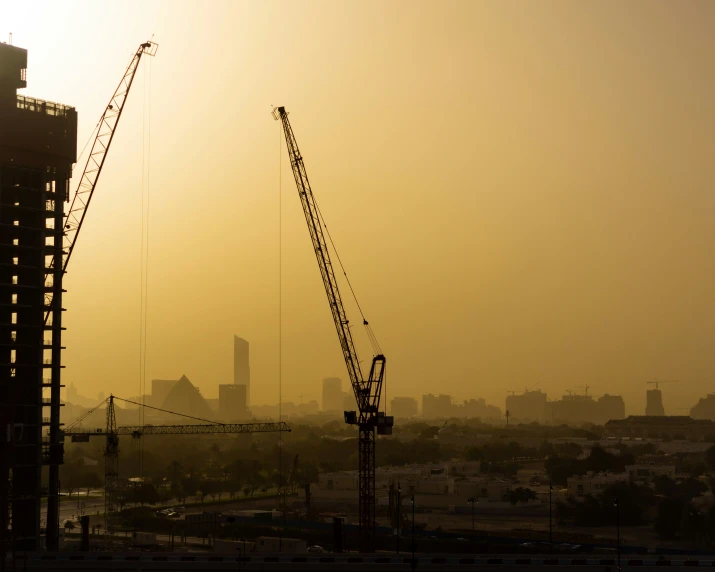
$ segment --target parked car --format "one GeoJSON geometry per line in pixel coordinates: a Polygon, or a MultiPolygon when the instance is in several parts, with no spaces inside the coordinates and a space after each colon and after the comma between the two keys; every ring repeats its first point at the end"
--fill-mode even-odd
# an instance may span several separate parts
{"type": "Polygon", "coordinates": [[[317,545],[313,545],[313,546],[308,547],[307,551],[309,552],[307,553],[324,553],[325,551],[322,547],[317,545]]]}

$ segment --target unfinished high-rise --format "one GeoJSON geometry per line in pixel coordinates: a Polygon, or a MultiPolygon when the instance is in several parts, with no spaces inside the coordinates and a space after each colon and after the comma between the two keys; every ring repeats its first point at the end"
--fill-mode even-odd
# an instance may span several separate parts
{"type": "Polygon", "coordinates": [[[60,426],[62,275],[64,204],[68,197],[72,167],[76,159],[77,114],[74,108],[17,94],[17,90],[26,87],[27,50],[0,43],[0,428],[2,473],[0,477],[0,539],[6,548],[11,542],[15,550],[38,550],[42,548],[41,524],[47,528],[47,549],[57,549],[59,468],[64,457],[60,426]],[[41,522],[41,499],[47,495],[48,509],[46,523],[41,522]]]}
{"type": "Polygon", "coordinates": [[[250,374],[249,351],[249,342],[246,340],[234,335],[234,385],[244,385],[246,388],[246,406],[250,407],[250,374]]]}

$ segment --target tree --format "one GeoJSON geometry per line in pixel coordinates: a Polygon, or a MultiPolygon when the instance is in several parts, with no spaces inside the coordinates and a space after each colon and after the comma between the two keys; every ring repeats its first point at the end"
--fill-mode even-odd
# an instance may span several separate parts
{"type": "Polygon", "coordinates": [[[163,486],[158,489],[159,497],[159,501],[162,506],[165,506],[173,497],[177,496],[175,492],[165,486],[163,486]]]}
{"type": "Polygon", "coordinates": [[[149,483],[142,483],[138,489],[136,489],[135,494],[134,502],[138,502],[142,507],[146,504],[154,505],[158,503],[160,499],[160,496],[155,487],[149,483]]]}
{"type": "Polygon", "coordinates": [[[682,481],[677,485],[676,489],[678,497],[685,501],[690,501],[694,498],[700,496],[709,489],[706,484],[692,477],[682,481]]]}
{"type": "Polygon", "coordinates": [[[184,496],[184,500],[187,496],[196,496],[199,486],[199,482],[196,478],[190,477],[182,479],[181,489],[184,496]]]}
{"type": "Polygon", "coordinates": [[[167,472],[170,478],[171,485],[172,491],[176,492],[180,488],[181,484],[181,478],[183,474],[184,470],[183,465],[177,460],[173,460],[167,468],[167,472]]]}
{"type": "MultiPolygon", "coordinates": [[[[202,497],[206,495],[212,496],[211,497],[214,502],[217,495],[218,495],[220,501],[220,495],[222,491],[222,483],[217,480],[207,480],[202,483],[201,488],[202,497]]],[[[203,503],[203,497],[202,500],[203,503]]]]}
{"type": "Polygon", "coordinates": [[[710,470],[715,470],[715,445],[711,446],[713,447],[708,447],[707,451],[705,451],[705,460],[710,470]]]}
{"type": "Polygon", "coordinates": [[[211,488],[210,482],[212,482],[207,480],[203,480],[199,482],[197,493],[196,497],[200,498],[201,503],[203,504],[206,496],[209,494],[210,486],[211,488]]]}
{"type": "Polygon", "coordinates": [[[512,505],[516,505],[518,503],[526,503],[532,500],[537,500],[537,495],[531,488],[517,487],[507,493],[508,500],[512,505]]]}
{"type": "Polygon", "coordinates": [[[658,506],[656,520],[655,518],[654,528],[656,532],[662,540],[666,540],[677,539],[680,525],[685,507],[685,503],[681,499],[673,498],[663,498],[658,506]]]}
{"type": "Polygon", "coordinates": [[[86,489],[86,496],[88,497],[92,489],[100,488],[103,484],[103,480],[100,475],[93,471],[86,471],[80,474],[80,478],[78,482],[81,483],[81,487],[86,489]]]}
{"type": "Polygon", "coordinates": [[[115,500],[119,511],[123,510],[130,500],[130,497],[126,489],[119,489],[116,494],[115,500]]]}

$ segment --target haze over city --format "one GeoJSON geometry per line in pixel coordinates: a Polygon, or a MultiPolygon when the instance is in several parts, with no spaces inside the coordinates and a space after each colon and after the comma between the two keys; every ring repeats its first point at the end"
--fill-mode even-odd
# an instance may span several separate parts
{"type": "MultiPolygon", "coordinates": [[[[273,105],[285,105],[300,141],[310,179],[359,299],[389,359],[387,396],[445,392],[463,399],[477,395],[503,408],[506,391],[536,384],[554,396],[587,383],[595,394],[622,393],[629,413],[642,413],[647,380],[678,379],[677,391],[665,389],[668,408],[689,407],[715,387],[713,224],[715,40],[711,34],[715,5],[708,2],[548,2],[455,2],[268,2],[143,2],[5,3],[0,6],[0,28],[29,52],[28,93],[77,107],[79,151],[87,140],[137,42],[152,36],[161,46],[161,57],[137,73],[136,96],[128,105],[65,284],[64,384],[72,382],[81,394],[137,395],[139,387],[142,180],[149,191],[146,379],[177,379],[184,373],[212,399],[219,383],[232,383],[233,334],[251,341],[251,402],[272,404],[279,399],[279,230],[282,234],[282,399],[319,399],[322,377],[346,375],[278,124],[269,117],[273,105]]],[[[371,358],[367,340],[354,328],[362,360],[371,358]]],[[[358,325],[360,314],[352,303],[347,314],[358,325]]]]}

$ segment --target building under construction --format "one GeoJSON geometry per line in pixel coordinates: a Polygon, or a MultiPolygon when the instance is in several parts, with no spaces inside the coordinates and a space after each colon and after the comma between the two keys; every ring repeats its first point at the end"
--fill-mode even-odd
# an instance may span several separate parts
{"type": "Polygon", "coordinates": [[[41,524],[41,497],[48,495],[47,548],[56,548],[59,469],[63,454],[60,426],[62,275],[64,210],[73,165],[76,160],[76,138],[77,116],[74,108],[17,94],[17,90],[26,87],[27,50],[0,43],[0,417],[2,441],[0,487],[1,516],[0,533],[4,547],[12,542],[15,550],[37,550],[43,547],[41,524]]]}

